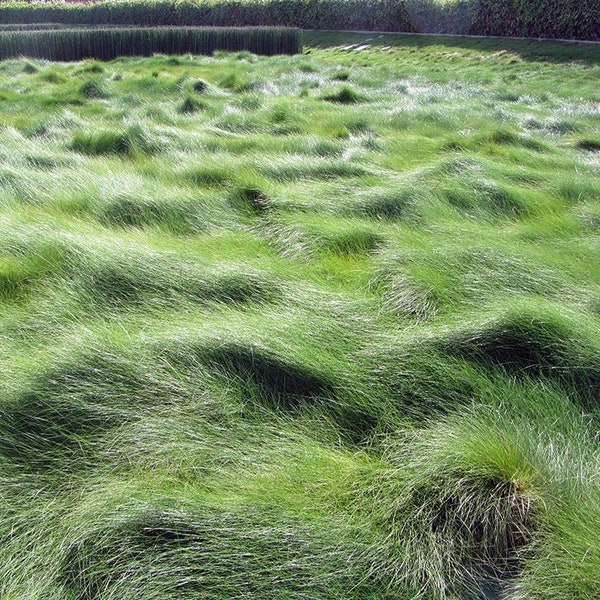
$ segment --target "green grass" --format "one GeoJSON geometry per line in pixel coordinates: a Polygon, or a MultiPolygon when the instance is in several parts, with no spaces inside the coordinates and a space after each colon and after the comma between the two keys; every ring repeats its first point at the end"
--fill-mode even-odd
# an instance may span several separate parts
{"type": "Polygon", "coordinates": [[[0,63],[0,598],[26,600],[302,599],[345,600],[585,599],[600,596],[598,440],[600,372],[600,194],[597,95],[600,51],[595,46],[409,36],[310,33],[305,54],[265,58],[245,52],[59,62],[18,57],[0,63]]]}

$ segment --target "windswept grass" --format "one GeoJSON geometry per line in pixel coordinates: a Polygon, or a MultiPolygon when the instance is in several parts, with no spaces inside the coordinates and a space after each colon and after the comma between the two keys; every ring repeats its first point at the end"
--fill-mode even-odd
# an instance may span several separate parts
{"type": "Polygon", "coordinates": [[[0,62],[0,595],[3,600],[317,599],[322,600],[568,600],[600,597],[599,510],[600,268],[597,258],[600,227],[597,88],[599,56],[595,47],[475,40],[451,40],[352,34],[333,48],[310,47],[304,55],[267,58],[244,52],[61,63],[21,57],[0,62]]]}

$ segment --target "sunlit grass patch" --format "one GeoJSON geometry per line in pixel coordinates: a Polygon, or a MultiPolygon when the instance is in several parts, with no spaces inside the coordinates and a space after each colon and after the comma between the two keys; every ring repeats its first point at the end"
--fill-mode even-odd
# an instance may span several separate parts
{"type": "Polygon", "coordinates": [[[302,215],[295,215],[289,218],[273,220],[264,226],[266,236],[283,256],[293,258],[309,257],[327,253],[337,254],[342,256],[367,255],[374,252],[385,244],[385,238],[375,227],[366,225],[360,220],[344,219],[340,217],[329,218],[322,216],[315,218],[302,215]]]}

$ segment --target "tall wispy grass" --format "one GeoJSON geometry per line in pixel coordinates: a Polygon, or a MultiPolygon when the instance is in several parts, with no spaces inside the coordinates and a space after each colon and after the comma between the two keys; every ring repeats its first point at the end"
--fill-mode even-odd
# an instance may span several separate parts
{"type": "Polygon", "coordinates": [[[464,39],[445,46],[436,38],[354,35],[310,34],[316,40],[337,40],[337,47],[269,58],[243,51],[60,62],[18,57],[0,62],[0,576],[0,598],[10,600],[222,599],[425,600],[490,598],[567,600],[600,597],[598,409],[600,334],[599,198],[596,47],[464,39]]]}

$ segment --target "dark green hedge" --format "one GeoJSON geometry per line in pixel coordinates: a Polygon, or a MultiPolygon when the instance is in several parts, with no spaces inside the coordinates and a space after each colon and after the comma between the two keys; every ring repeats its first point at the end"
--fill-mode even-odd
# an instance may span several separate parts
{"type": "Polygon", "coordinates": [[[88,4],[49,4],[5,3],[0,5],[0,23],[30,23],[53,22],[76,24],[108,24],[154,26],[168,25],[177,26],[283,26],[316,29],[402,31],[412,31],[404,0],[183,0],[174,2],[169,0],[131,0],[127,1],[112,1],[88,4]]]}
{"type": "Polygon", "coordinates": [[[86,4],[5,2],[0,4],[0,23],[37,23],[50,22],[71,24],[162,26],[284,26],[304,29],[424,32],[529,37],[600,40],[600,0],[456,0],[449,2],[438,0],[119,0],[109,0],[104,2],[86,4]]]}
{"type": "Polygon", "coordinates": [[[73,61],[88,58],[110,60],[122,55],[149,56],[155,53],[176,54],[209,54],[216,50],[238,51],[247,50],[257,54],[269,55],[297,53],[301,51],[301,33],[299,29],[281,28],[173,28],[168,27],[154,28],[64,29],[52,31],[24,31],[0,32],[0,60],[21,56],[62,61],[73,61]]]}
{"type": "Polygon", "coordinates": [[[539,37],[571,39],[600,40],[600,0],[475,0],[478,4],[470,34],[524,37],[539,37]]]}
{"type": "Polygon", "coordinates": [[[422,33],[433,33],[466,34],[470,31],[477,5],[477,0],[456,0],[452,2],[443,2],[439,0],[406,0],[410,19],[415,31],[422,33]]]}

